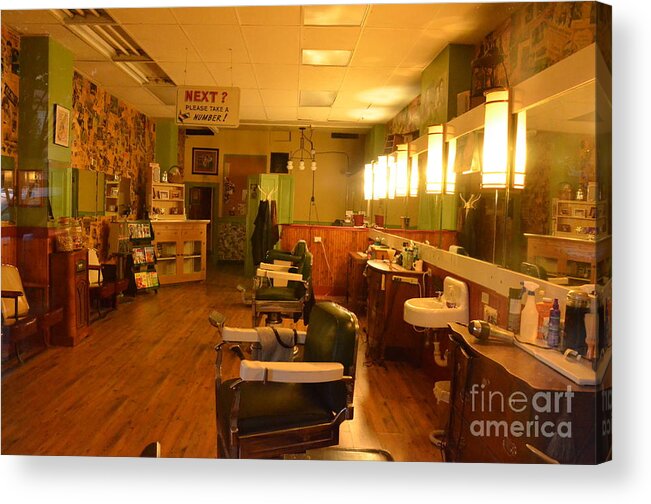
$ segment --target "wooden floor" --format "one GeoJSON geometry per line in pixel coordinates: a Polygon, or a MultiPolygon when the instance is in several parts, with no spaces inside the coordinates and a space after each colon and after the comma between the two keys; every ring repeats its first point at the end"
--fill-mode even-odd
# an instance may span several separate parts
{"type": "MultiPolygon", "coordinates": [[[[207,321],[207,314],[214,308],[226,314],[228,325],[250,327],[250,307],[244,305],[236,288],[237,283],[247,284],[240,266],[223,264],[209,271],[207,282],[162,287],[157,294],[151,293],[127,300],[105,318],[93,323],[91,336],[74,348],[50,348],[2,375],[2,454],[101,456],[137,456],[145,445],[154,440],[161,441],[163,457],[213,458],[216,453],[214,388],[214,347],[219,337],[207,321]]],[[[341,447],[381,448],[389,451],[397,461],[441,461],[441,454],[428,440],[428,433],[437,422],[430,376],[406,363],[387,362],[386,368],[364,365],[364,348],[361,344],[355,394],[355,419],[342,425],[340,439],[341,447]]]]}

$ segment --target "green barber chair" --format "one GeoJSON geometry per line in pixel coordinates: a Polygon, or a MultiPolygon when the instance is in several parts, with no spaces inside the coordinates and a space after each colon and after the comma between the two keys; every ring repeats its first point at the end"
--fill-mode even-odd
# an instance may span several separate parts
{"type": "Polygon", "coordinates": [[[217,346],[215,390],[217,408],[218,458],[279,458],[285,455],[301,453],[311,449],[337,445],[339,441],[339,428],[342,422],[353,418],[353,397],[359,326],[355,314],[332,302],[319,302],[313,307],[307,332],[298,331],[297,344],[304,345],[303,361],[273,362],[240,360],[240,377],[222,381],[222,356],[226,348],[233,350],[232,355],[244,357],[237,344],[258,341],[256,328],[225,328],[223,315],[215,312],[210,317],[211,323],[219,329],[222,340],[217,346]]]}

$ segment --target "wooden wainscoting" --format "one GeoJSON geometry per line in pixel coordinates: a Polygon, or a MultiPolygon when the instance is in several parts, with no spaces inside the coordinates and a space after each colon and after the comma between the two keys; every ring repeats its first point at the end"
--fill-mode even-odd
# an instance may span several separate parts
{"type": "Polygon", "coordinates": [[[3,223],[1,230],[1,249],[2,263],[17,266],[17,229],[15,225],[7,224],[3,223]]]}
{"type": "Polygon", "coordinates": [[[312,278],[314,290],[316,295],[344,296],[346,291],[346,277],[348,254],[352,251],[364,251],[368,246],[367,237],[369,229],[361,228],[334,226],[289,225],[282,228],[281,241],[281,249],[286,250],[291,250],[297,241],[302,239],[307,242],[308,248],[313,255],[313,265],[312,278]],[[320,243],[314,241],[315,237],[321,237],[320,243]]]}

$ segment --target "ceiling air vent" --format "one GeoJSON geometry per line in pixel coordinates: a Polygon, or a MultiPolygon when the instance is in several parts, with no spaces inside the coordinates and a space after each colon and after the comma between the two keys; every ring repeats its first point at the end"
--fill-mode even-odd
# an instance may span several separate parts
{"type": "Polygon", "coordinates": [[[355,133],[348,133],[335,132],[331,133],[331,138],[336,139],[359,139],[359,134],[355,133]]]}
{"type": "Polygon", "coordinates": [[[212,136],[216,133],[212,131],[212,130],[204,128],[199,128],[201,129],[186,129],[184,133],[188,136],[212,136]]]}

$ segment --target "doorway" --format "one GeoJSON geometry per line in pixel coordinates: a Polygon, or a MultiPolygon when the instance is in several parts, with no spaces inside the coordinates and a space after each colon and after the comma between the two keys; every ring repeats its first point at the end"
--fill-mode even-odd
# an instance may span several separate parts
{"type": "Polygon", "coordinates": [[[214,252],[213,235],[213,223],[215,222],[217,214],[217,206],[216,189],[217,185],[212,184],[210,185],[193,185],[188,188],[189,195],[188,218],[192,220],[208,220],[206,235],[206,245],[207,253],[210,257],[214,252]]]}

